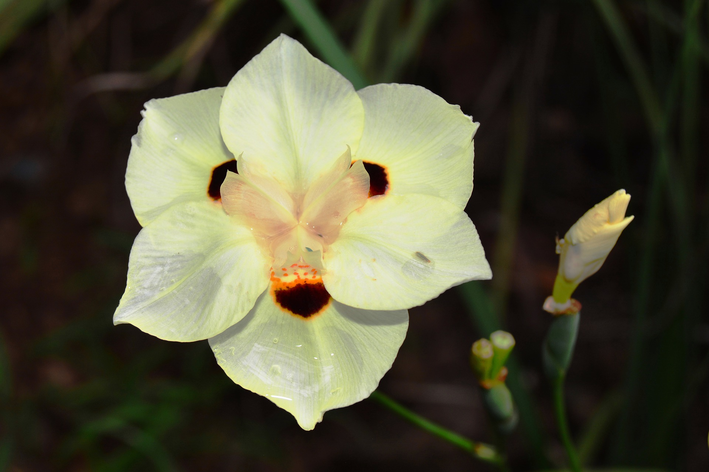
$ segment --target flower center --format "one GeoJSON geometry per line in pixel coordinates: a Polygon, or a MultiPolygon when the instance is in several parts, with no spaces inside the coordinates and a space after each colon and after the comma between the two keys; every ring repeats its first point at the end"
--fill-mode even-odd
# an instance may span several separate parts
{"type": "Polygon", "coordinates": [[[252,170],[242,159],[238,163],[238,174],[229,173],[221,188],[222,205],[226,213],[237,218],[251,229],[259,241],[273,257],[272,265],[276,276],[293,264],[305,264],[317,270],[323,270],[322,256],[330,244],[335,241],[348,215],[365,204],[370,190],[370,177],[361,160],[351,164],[350,151],[349,147],[330,167],[322,173],[306,188],[302,188],[296,193],[287,192],[281,184],[269,176],[252,170]]]}
{"type": "Polygon", "coordinates": [[[264,173],[254,171],[242,159],[238,163],[238,173],[228,172],[220,190],[221,200],[225,212],[250,228],[261,245],[272,255],[271,284],[270,291],[275,303],[288,313],[306,320],[323,312],[329,304],[331,299],[323,284],[321,274],[324,269],[322,256],[339,235],[340,229],[350,213],[365,204],[370,192],[370,178],[362,161],[351,162],[349,146],[346,152],[306,188],[300,188],[297,193],[287,192],[279,182],[264,173]]]}

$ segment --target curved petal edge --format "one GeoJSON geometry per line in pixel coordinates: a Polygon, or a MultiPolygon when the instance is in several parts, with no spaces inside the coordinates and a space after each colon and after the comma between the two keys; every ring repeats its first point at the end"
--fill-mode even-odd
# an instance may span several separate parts
{"type": "Polygon", "coordinates": [[[406,310],[390,311],[372,311],[357,309],[332,301],[325,311],[312,320],[304,320],[286,313],[274,303],[270,293],[264,293],[248,316],[232,327],[209,341],[219,364],[233,381],[244,388],[267,398],[293,415],[304,430],[312,430],[328,410],[347,406],[368,397],[391,366],[405,337],[408,326],[408,314],[406,310]]]}
{"type": "Polygon", "coordinates": [[[130,323],[149,334],[165,340],[186,342],[206,339],[223,331],[244,317],[267,286],[269,264],[248,228],[235,223],[223,212],[218,204],[207,202],[188,202],[170,208],[140,232],[134,243],[130,257],[126,290],[114,315],[114,324],[130,323]]]}
{"type": "Polygon", "coordinates": [[[407,309],[424,303],[452,287],[471,280],[490,279],[492,274],[474,225],[467,215],[452,203],[437,197],[416,194],[401,196],[395,195],[371,198],[364,207],[352,213],[343,227],[338,240],[330,246],[324,255],[325,270],[322,281],[334,299],[359,308],[384,310],[407,309]]]}

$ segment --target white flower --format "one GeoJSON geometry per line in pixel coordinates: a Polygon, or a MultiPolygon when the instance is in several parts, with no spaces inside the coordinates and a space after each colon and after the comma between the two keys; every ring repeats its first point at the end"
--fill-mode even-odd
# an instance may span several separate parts
{"type": "Polygon", "coordinates": [[[356,91],[345,78],[309,54],[298,42],[281,35],[235,75],[229,86],[148,102],[130,154],[125,182],[134,212],[143,227],[134,244],[130,259],[127,288],[114,317],[115,324],[129,323],[161,339],[186,342],[208,339],[220,366],[237,384],[264,396],[294,415],[303,429],[312,429],[326,410],[350,405],[368,396],[391,365],[408,329],[408,308],[422,304],[451,287],[470,280],[492,276],[474,226],[463,210],[472,192],[473,137],[478,125],[439,97],[417,86],[382,84],[356,91]]]}
{"type": "Polygon", "coordinates": [[[621,189],[598,204],[583,215],[569,230],[563,238],[557,242],[556,252],[560,254],[559,269],[554,288],[553,301],[559,304],[568,304],[571,294],[581,282],[598,271],[615,245],[621,233],[633,219],[633,216],[624,217],[630,200],[630,195],[621,189]]]}

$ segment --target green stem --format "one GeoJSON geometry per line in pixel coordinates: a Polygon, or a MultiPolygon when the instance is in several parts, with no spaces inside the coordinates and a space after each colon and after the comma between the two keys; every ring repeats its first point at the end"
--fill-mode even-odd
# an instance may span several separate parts
{"type": "Polygon", "coordinates": [[[395,82],[404,68],[415,55],[417,50],[431,25],[440,10],[448,0],[420,0],[413,2],[413,10],[405,30],[396,35],[394,40],[390,44],[387,59],[382,72],[377,81],[385,83],[391,82],[395,82]]]}
{"type": "Polygon", "coordinates": [[[150,70],[149,75],[155,82],[161,82],[182,68],[186,64],[194,60],[199,60],[204,52],[209,48],[224,24],[243,3],[243,0],[222,0],[215,3],[201,23],[194,29],[188,38],[150,70]]]}
{"type": "Polygon", "coordinates": [[[353,58],[364,74],[372,71],[375,58],[375,51],[378,31],[387,3],[386,1],[376,0],[369,0],[361,19],[358,31],[355,36],[352,52],[353,58]]]}
{"type": "Polygon", "coordinates": [[[500,461],[497,465],[500,472],[510,472],[509,466],[507,460],[507,445],[506,436],[496,431],[495,434],[495,447],[497,450],[500,457],[500,461]]]}
{"type": "Polygon", "coordinates": [[[504,463],[502,458],[494,447],[486,444],[472,441],[426,419],[411,411],[382,393],[375,390],[371,395],[370,398],[380,403],[416,426],[466,451],[479,460],[497,465],[502,467],[504,463]]]}
{"type": "Polygon", "coordinates": [[[553,395],[556,419],[561,439],[569,460],[571,470],[574,472],[582,472],[581,464],[575,447],[572,440],[569,430],[564,401],[564,375],[560,375],[553,381],[553,395]]]}
{"type": "Polygon", "coordinates": [[[645,66],[618,9],[612,0],[594,0],[595,5],[611,36],[616,44],[638,93],[650,128],[654,134],[659,134],[662,118],[662,112],[659,100],[653,87],[645,66]]]}
{"type": "Polygon", "coordinates": [[[532,92],[527,84],[520,86],[522,91],[518,92],[518,96],[513,106],[509,131],[509,146],[506,157],[500,206],[501,215],[500,226],[496,242],[493,263],[493,272],[495,276],[492,281],[493,304],[496,311],[503,320],[506,312],[506,305],[511,277],[521,208],[525,174],[524,170],[529,141],[529,128],[531,113],[532,92]]]}
{"type": "Polygon", "coordinates": [[[360,89],[370,84],[367,79],[359,69],[353,58],[347,51],[328,22],[311,0],[281,0],[282,4],[296,23],[300,26],[305,34],[322,56],[323,60],[342,74],[352,83],[355,89],[360,89]]]}

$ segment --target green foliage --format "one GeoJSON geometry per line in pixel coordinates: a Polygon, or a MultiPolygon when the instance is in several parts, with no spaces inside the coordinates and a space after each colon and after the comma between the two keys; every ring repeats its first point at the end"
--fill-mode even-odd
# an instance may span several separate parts
{"type": "Polygon", "coordinates": [[[33,22],[45,15],[50,14],[62,4],[66,0],[3,0],[0,4],[0,57],[9,46],[10,46],[17,36],[21,33],[33,22]]]}

